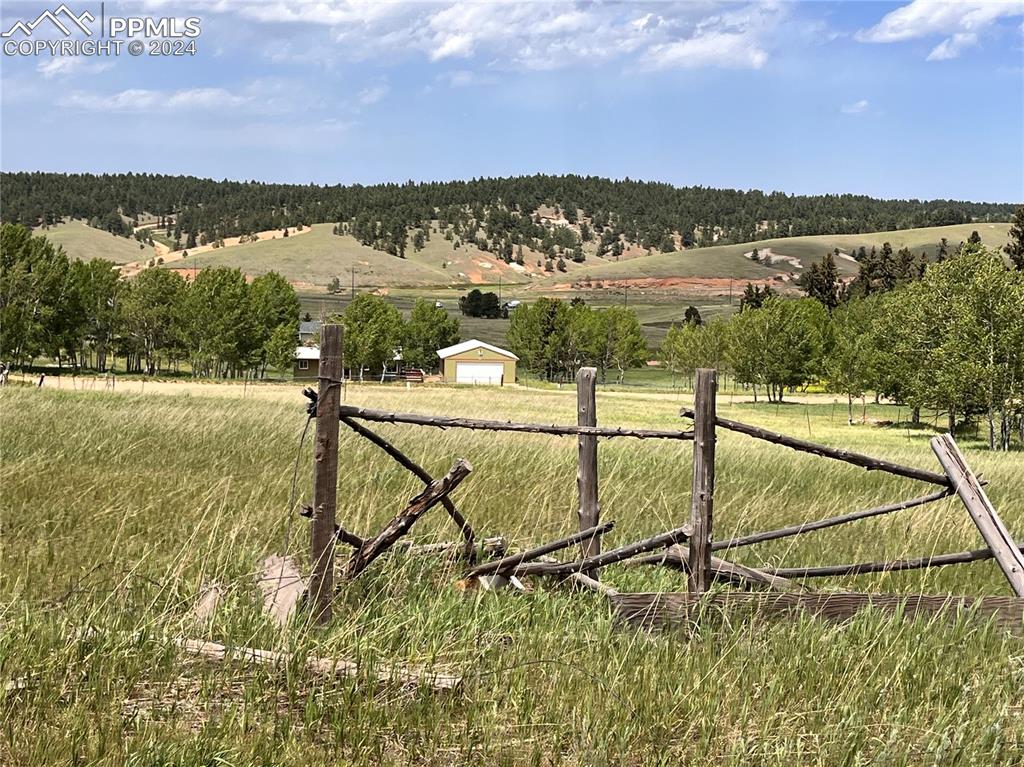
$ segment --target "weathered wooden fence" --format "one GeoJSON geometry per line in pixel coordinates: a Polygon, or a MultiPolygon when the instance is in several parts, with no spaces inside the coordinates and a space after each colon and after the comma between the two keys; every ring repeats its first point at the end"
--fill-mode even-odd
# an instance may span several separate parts
{"type": "Polygon", "coordinates": [[[692,431],[600,426],[596,415],[595,369],[582,367],[577,376],[577,424],[571,425],[528,423],[383,411],[340,404],[338,394],[341,360],[341,329],[328,325],[324,330],[318,391],[304,390],[317,421],[313,505],[305,513],[312,518],[310,608],[317,621],[330,619],[336,543],[340,542],[352,548],[348,561],[337,570],[343,584],[396,544],[428,509],[440,503],[460,530],[463,542],[421,548],[458,552],[469,562],[462,585],[508,583],[517,576],[542,575],[569,581],[608,596],[619,618],[643,625],[663,625],[694,621],[707,609],[726,608],[784,616],[799,611],[841,620],[866,607],[904,616],[955,615],[967,611],[1020,631],[1024,617],[1024,557],[950,435],[937,436],[930,442],[943,470],[939,473],[803,440],[717,416],[715,370],[697,371],[694,407],[680,413],[694,422],[692,431]],[[505,557],[504,541],[489,548],[496,560],[478,564],[474,530],[449,495],[473,469],[461,458],[443,478],[435,479],[390,442],[366,427],[366,422],[577,437],[578,533],[505,557]],[[937,492],[864,510],[717,541],[713,537],[717,429],[728,430],[794,450],[938,486],[937,492]],[[941,500],[954,494],[958,494],[987,545],[981,549],[900,560],[789,568],[752,568],[714,554],[867,519],[941,500]],[[693,440],[691,518],[678,528],[603,552],[602,539],[615,525],[600,520],[598,440],[615,438],[693,440]],[[423,482],[425,488],[375,536],[364,538],[335,523],[339,422],[377,446],[423,482]],[[973,597],[810,591],[796,579],[901,571],[974,562],[994,558],[1010,584],[1014,597],[973,597]],[[599,581],[601,568],[617,562],[671,567],[687,573],[687,591],[676,593],[622,593],[599,581]],[[559,562],[548,555],[578,545],[579,559],[559,562]],[[711,590],[715,583],[737,586],[745,591],[711,590]]]}

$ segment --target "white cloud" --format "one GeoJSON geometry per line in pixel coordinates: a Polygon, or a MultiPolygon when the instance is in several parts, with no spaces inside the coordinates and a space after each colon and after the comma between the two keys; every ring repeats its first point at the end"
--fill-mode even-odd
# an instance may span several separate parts
{"type": "Polygon", "coordinates": [[[104,94],[88,91],[75,91],[59,99],[60,106],[87,111],[125,112],[171,112],[212,110],[233,108],[249,103],[250,97],[233,94],[223,88],[195,88],[172,91],[164,91],[145,89],[128,89],[112,94],[104,94]]]}
{"type": "Polygon", "coordinates": [[[704,18],[698,22],[690,35],[668,42],[651,46],[645,57],[645,63],[652,68],[697,68],[708,67],[760,69],[770,56],[765,47],[771,32],[775,29],[785,12],[785,7],[774,2],[744,7],[704,18]]]}
{"type": "Polygon", "coordinates": [[[979,33],[989,28],[999,19],[1024,15],[1024,0],[959,0],[955,3],[944,0],[912,0],[914,1],[887,14],[875,26],[858,32],[854,37],[861,42],[882,43],[898,42],[942,35],[946,38],[935,47],[927,58],[930,62],[955,58],[966,48],[977,44],[979,33]]]}
{"type": "Polygon", "coordinates": [[[854,115],[855,114],[861,114],[867,111],[869,107],[869,103],[867,99],[862,99],[850,104],[846,104],[841,107],[841,112],[844,114],[854,115]]]}
{"type": "MultiPolygon", "coordinates": [[[[336,56],[357,60],[421,55],[432,61],[484,56],[490,69],[543,70],[583,64],[599,64],[619,59],[639,60],[651,68],[718,66],[740,68],[759,68],[769,57],[777,25],[787,14],[787,4],[779,0],[740,3],[735,0],[710,0],[615,3],[585,0],[533,2],[459,0],[442,2],[380,2],[376,0],[215,0],[202,6],[204,14],[231,14],[261,24],[303,24],[329,27],[337,44],[336,56]]],[[[155,13],[169,6],[170,0],[147,0],[155,13]]],[[[176,9],[191,0],[175,0],[176,9]]]]}
{"type": "Polygon", "coordinates": [[[651,47],[648,56],[648,63],[654,68],[697,68],[711,66],[730,68],[761,68],[769,55],[756,44],[741,34],[714,32],[700,35],[688,39],[651,47]]]}
{"type": "Polygon", "coordinates": [[[459,34],[449,35],[445,36],[438,46],[430,54],[430,58],[434,61],[453,56],[458,57],[465,57],[471,55],[473,51],[473,36],[464,32],[459,34]]]}
{"type": "Polygon", "coordinates": [[[963,50],[977,44],[978,40],[977,34],[973,33],[957,33],[943,41],[931,51],[926,60],[931,61],[939,61],[957,58],[963,50]]]}
{"type": "Polygon", "coordinates": [[[113,67],[113,62],[91,62],[85,57],[62,56],[49,58],[38,63],[36,69],[45,79],[51,79],[55,77],[63,77],[81,73],[97,74],[113,67]]]}
{"type": "Polygon", "coordinates": [[[498,79],[492,75],[468,70],[454,70],[456,71],[445,72],[438,76],[438,80],[446,81],[450,87],[464,87],[493,85],[497,83],[498,79]]]}
{"type": "Polygon", "coordinates": [[[357,99],[360,104],[364,106],[368,106],[376,103],[382,100],[388,94],[390,89],[387,84],[377,84],[364,89],[358,94],[357,99]]]}

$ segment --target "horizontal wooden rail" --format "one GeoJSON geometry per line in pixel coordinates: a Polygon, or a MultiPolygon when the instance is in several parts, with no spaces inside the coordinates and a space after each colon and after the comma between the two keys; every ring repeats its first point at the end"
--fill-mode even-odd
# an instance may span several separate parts
{"type": "MultiPolygon", "coordinates": [[[[765,570],[757,569],[712,556],[710,572],[712,582],[729,584],[746,588],[760,588],[767,587],[777,591],[798,590],[804,588],[795,582],[773,575],[765,570]]],[[[632,558],[623,564],[627,566],[661,565],[683,573],[689,573],[690,568],[688,548],[682,545],[674,545],[664,551],[632,558]]]]}
{"type": "Polygon", "coordinates": [[[786,578],[806,578],[855,575],[882,572],[894,572],[968,563],[992,559],[994,555],[990,549],[984,548],[953,553],[910,559],[821,566],[799,567],[763,567],[764,571],[786,578]]]}
{"type": "Polygon", "coordinates": [[[791,593],[730,591],[699,597],[682,592],[664,593],[623,593],[610,598],[617,619],[648,628],[666,628],[692,625],[710,610],[728,611],[728,617],[734,619],[745,615],[768,617],[786,617],[804,612],[831,621],[846,621],[860,611],[869,608],[890,616],[908,619],[934,619],[952,621],[965,614],[981,621],[992,621],[1001,628],[1019,635],[1024,627],[1024,599],[1012,597],[985,597],[913,595],[846,592],[791,593]]]}
{"type": "MultiPolygon", "coordinates": [[[[879,471],[922,481],[946,487],[952,486],[949,478],[943,474],[913,467],[905,466],[851,451],[827,446],[777,433],[744,423],[718,417],[715,422],[723,428],[800,451],[841,461],[864,468],[869,471],[879,471]]],[[[684,417],[693,418],[693,409],[683,408],[680,413],[684,417]]]]}
{"type": "Polygon", "coordinates": [[[609,522],[589,528],[555,541],[494,561],[479,565],[469,570],[466,574],[467,578],[490,574],[506,570],[528,561],[535,560],[545,555],[580,543],[592,537],[606,533],[614,529],[614,521],[609,522]]]}
{"type": "Polygon", "coordinates": [[[458,428],[476,430],[550,434],[560,436],[580,435],[612,438],[617,437],[629,437],[641,439],[660,439],[693,440],[693,432],[682,430],[664,430],[617,427],[536,424],[501,421],[392,412],[342,405],[339,409],[339,418],[352,418],[374,422],[399,423],[446,428],[458,428]]]}
{"type": "Polygon", "coordinates": [[[751,534],[730,539],[712,542],[712,551],[728,550],[792,536],[877,516],[921,505],[948,497],[954,492],[950,487],[931,494],[900,502],[823,519],[751,534]]]}
{"type": "Polygon", "coordinates": [[[666,547],[689,539],[693,531],[689,524],[682,527],[591,557],[570,563],[529,562],[509,567],[501,571],[505,574],[528,575],[549,575],[566,576],[576,572],[585,572],[592,569],[606,566],[632,557],[638,554],[666,547]]]}

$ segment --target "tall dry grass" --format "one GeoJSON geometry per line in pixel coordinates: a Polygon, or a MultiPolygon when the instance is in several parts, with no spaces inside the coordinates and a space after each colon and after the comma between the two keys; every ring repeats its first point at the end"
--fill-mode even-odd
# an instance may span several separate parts
{"type": "MultiPolygon", "coordinates": [[[[391,554],[340,593],[335,621],[324,631],[297,624],[280,634],[261,613],[252,573],[264,555],[286,549],[302,557],[308,546],[307,522],[288,514],[293,464],[304,416],[299,395],[263,398],[113,394],[11,388],[2,392],[2,565],[0,569],[0,679],[25,688],[0,694],[0,761],[12,764],[565,764],[1013,764],[1024,760],[1024,653],[1018,640],[966,620],[954,626],[893,621],[868,613],[841,627],[809,619],[768,624],[719,620],[690,633],[648,634],[616,628],[602,599],[537,582],[533,594],[462,594],[451,588],[460,571],[453,563],[391,554]],[[439,695],[371,680],[324,681],[294,669],[254,669],[186,658],[170,639],[185,634],[223,642],[358,659],[369,669],[386,661],[457,670],[467,681],[459,694],[439,695]],[[204,582],[218,582],[228,589],[224,605],[209,624],[196,626],[187,616],[204,582]]],[[[521,547],[570,532],[575,523],[575,444],[571,439],[381,426],[379,430],[436,475],[466,456],[475,468],[455,498],[481,535],[504,534],[521,547]]],[[[911,483],[723,433],[719,447],[716,537],[830,515],[928,492],[911,483]]],[[[886,517],[741,550],[743,563],[806,564],[919,555],[979,546],[978,535],[958,502],[951,500],[886,517]]],[[[602,517],[618,522],[609,546],[677,525],[689,515],[690,445],[615,439],[600,445],[602,517]]],[[[823,399],[811,405],[756,406],[722,397],[722,414],[916,465],[934,466],[925,431],[846,425],[843,408],[823,399]]],[[[572,422],[572,392],[350,388],[348,401],[377,407],[514,419],[572,422]]],[[[338,516],[354,532],[374,531],[418,490],[418,483],[375,447],[343,433],[338,516]]],[[[1009,593],[995,565],[990,562],[940,570],[828,580],[816,587],[981,594],[1009,593]]],[[[990,495],[1013,531],[1024,529],[1024,455],[981,452],[967,443],[970,462],[990,480],[990,495]]],[[[651,393],[600,393],[599,422],[666,427],[678,423],[679,396],[651,393]]],[[[685,582],[674,572],[610,567],[603,576],[622,590],[679,590],[685,582]]],[[[413,531],[418,541],[449,540],[458,532],[438,509],[413,531]]],[[[309,439],[300,460],[299,497],[309,499],[309,439]]],[[[894,419],[896,408],[871,406],[868,417],[894,419]]]]}

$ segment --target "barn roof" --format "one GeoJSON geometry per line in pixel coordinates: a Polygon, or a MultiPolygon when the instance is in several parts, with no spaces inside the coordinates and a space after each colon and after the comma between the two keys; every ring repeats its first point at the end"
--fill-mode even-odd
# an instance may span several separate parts
{"type": "Polygon", "coordinates": [[[300,360],[320,360],[320,349],[315,346],[297,346],[295,352],[295,359],[300,360]]]}
{"type": "Polygon", "coordinates": [[[514,360],[520,359],[516,355],[509,351],[476,339],[472,339],[436,351],[441,360],[446,358],[479,348],[483,348],[514,360]]]}

